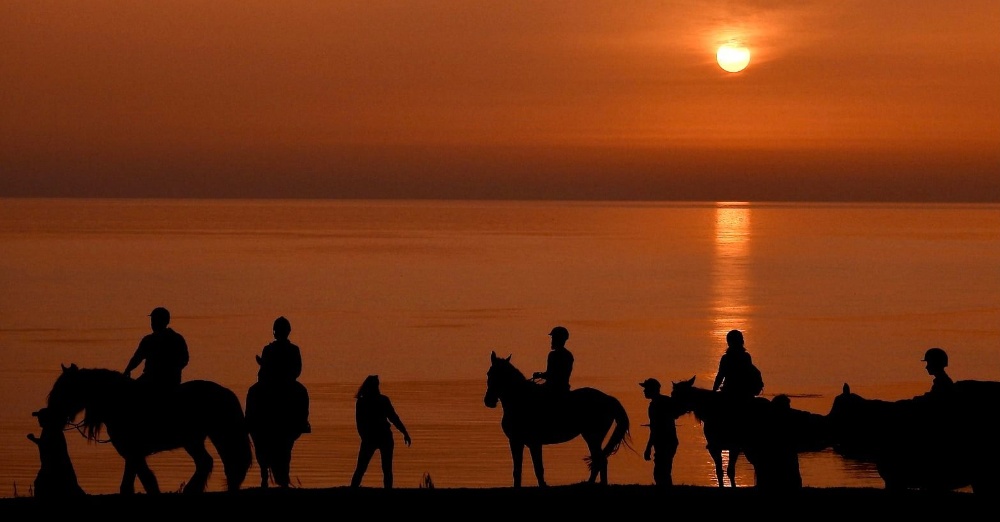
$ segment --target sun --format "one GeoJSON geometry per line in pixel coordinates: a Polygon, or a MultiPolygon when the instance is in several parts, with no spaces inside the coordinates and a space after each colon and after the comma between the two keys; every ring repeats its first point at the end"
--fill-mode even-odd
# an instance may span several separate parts
{"type": "Polygon", "coordinates": [[[723,70],[733,73],[740,72],[748,66],[750,59],[750,52],[748,48],[738,44],[728,43],[719,47],[717,53],[717,59],[718,63],[723,70]]]}

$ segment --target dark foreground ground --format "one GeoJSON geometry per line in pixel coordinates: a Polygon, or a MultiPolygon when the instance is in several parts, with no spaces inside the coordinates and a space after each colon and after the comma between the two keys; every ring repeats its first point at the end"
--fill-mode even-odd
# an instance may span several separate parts
{"type": "Polygon", "coordinates": [[[391,490],[340,487],[324,489],[246,489],[236,492],[213,492],[190,496],[174,493],[151,496],[90,495],[76,500],[48,500],[32,497],[0,499],[0,517],[4,520],[40,520],[51,515],[90,520],[203,520],[207,518],[255,520],[359,519],[366,516],[378,520],[404,515],[406,520],[514,520],[544,518],[595,520],[628,517],[633,520],[678,516],[715,519],[720,516],[752,516],[755,520],[845,517],[885,517],[892,520],[913,516],[922,521],[933,515],[955,520],[997,516],[998,500],[963,492],[932,493],[915,491],[892,492],[873,488],[805,488],[795,492],[771,493],[753,488],[724,489],[699,486],[677,486],[665,492],[646,485],[618,485],[602,486],[581,484],[544,488],[403,488],[391,490]]]}

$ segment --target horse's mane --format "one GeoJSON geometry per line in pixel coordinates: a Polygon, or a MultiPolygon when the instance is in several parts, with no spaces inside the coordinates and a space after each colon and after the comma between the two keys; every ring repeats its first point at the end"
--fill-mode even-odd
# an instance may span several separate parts
{"type": "Polygon", "coordinates": [[[511,362],[506,359],[500,359],[509,369],[510,372],[522,380],[528,381],[528,380],[524,373],[515,366],[511,362]]]}
{"type": "Polygon", "coordinates": [[[119,371],[103,368],[78,368],[75,364],[65,368],[48,395],[47,402],[51,406],[55,400],[63,404],[74,404],[67,413],[71,421],[80,411],[84,411],[84,417],[80,423],[88,439],[93,440],[99,439],[109,406],[108,401],[117,398],[127,399],[134,396],[133,391],[121,389],[133,386],[136,382],[119,371]],[[67,396],[81,397],[85,395],[91,399],[85,402],[68,401],[67,396]]]}

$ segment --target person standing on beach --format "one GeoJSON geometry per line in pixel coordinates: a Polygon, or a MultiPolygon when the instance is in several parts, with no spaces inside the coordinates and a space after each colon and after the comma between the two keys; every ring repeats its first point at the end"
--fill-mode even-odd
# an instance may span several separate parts
{"type": "Polygon", "coordinates": [[[168,326],[170,322],[170,313],[166,308],[157,307],[149,315],[152,332],[143,337],[124,370],[125,375],[131,377],[131,372],[143,363],[143,373],[135,380],[154,393],[169,390],[179,385],[182,379],[182,371],[189,362],[188,346],[183,336],[168,326]]]}
{"type": "Polygon", "coordinates": [[[351,480],[351,487],[360,487],[363,477],[376,450],[380,452],[384,489],[393,488],[393,463],[394,439],[391,426],[395,426],[404,435],[404,441],[407,446],[411,446],[411,439],[406,428],[396,412],[389,398],[380,392],[380,384],[378,375],[370,375],[363,381],[356,394],[356,423],[361,442],[356,467],[351,480]]]}
{"type": "Polygon", "coordinates": [[[672,397],[661,394],[661,383],[654,378],[649,378],[639,384],[643,389],[644,397],[650,400],[648,407],[649,428],[650,432],[643,456],[646,461],[653,461],[653,474],[654,484],[659,487],[668,487],[673,485],[672,478],[672,465],[679,443],[676,429],[675,420],[687,412],[678,407],[672,397]]]}
{"type": "Polygon", "coordinates": [[[533,379],[543,379],[543,389],[549,392],[550,396],[570,391],[570,378],[573,370],[574,358],[573,354],[567,349],[565,345],[569,337],[568,329],[562,326],[556,326],[548,333],[551,338],[550,351],[547,357],[547,364],[545,372],[533,372],[533,379]]]}

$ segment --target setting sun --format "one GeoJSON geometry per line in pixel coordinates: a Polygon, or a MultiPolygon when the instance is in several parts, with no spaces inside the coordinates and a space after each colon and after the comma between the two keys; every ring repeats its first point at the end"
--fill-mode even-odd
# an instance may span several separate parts
{"type": "Polygon", "coordinates": [[[750,52],[748,48],[737,44],[729,44],[721,45],[717,52],[717,61],[721,68],[728,72],[734,73],[739,72],[746,68],[750,60],[750,52]]]}

